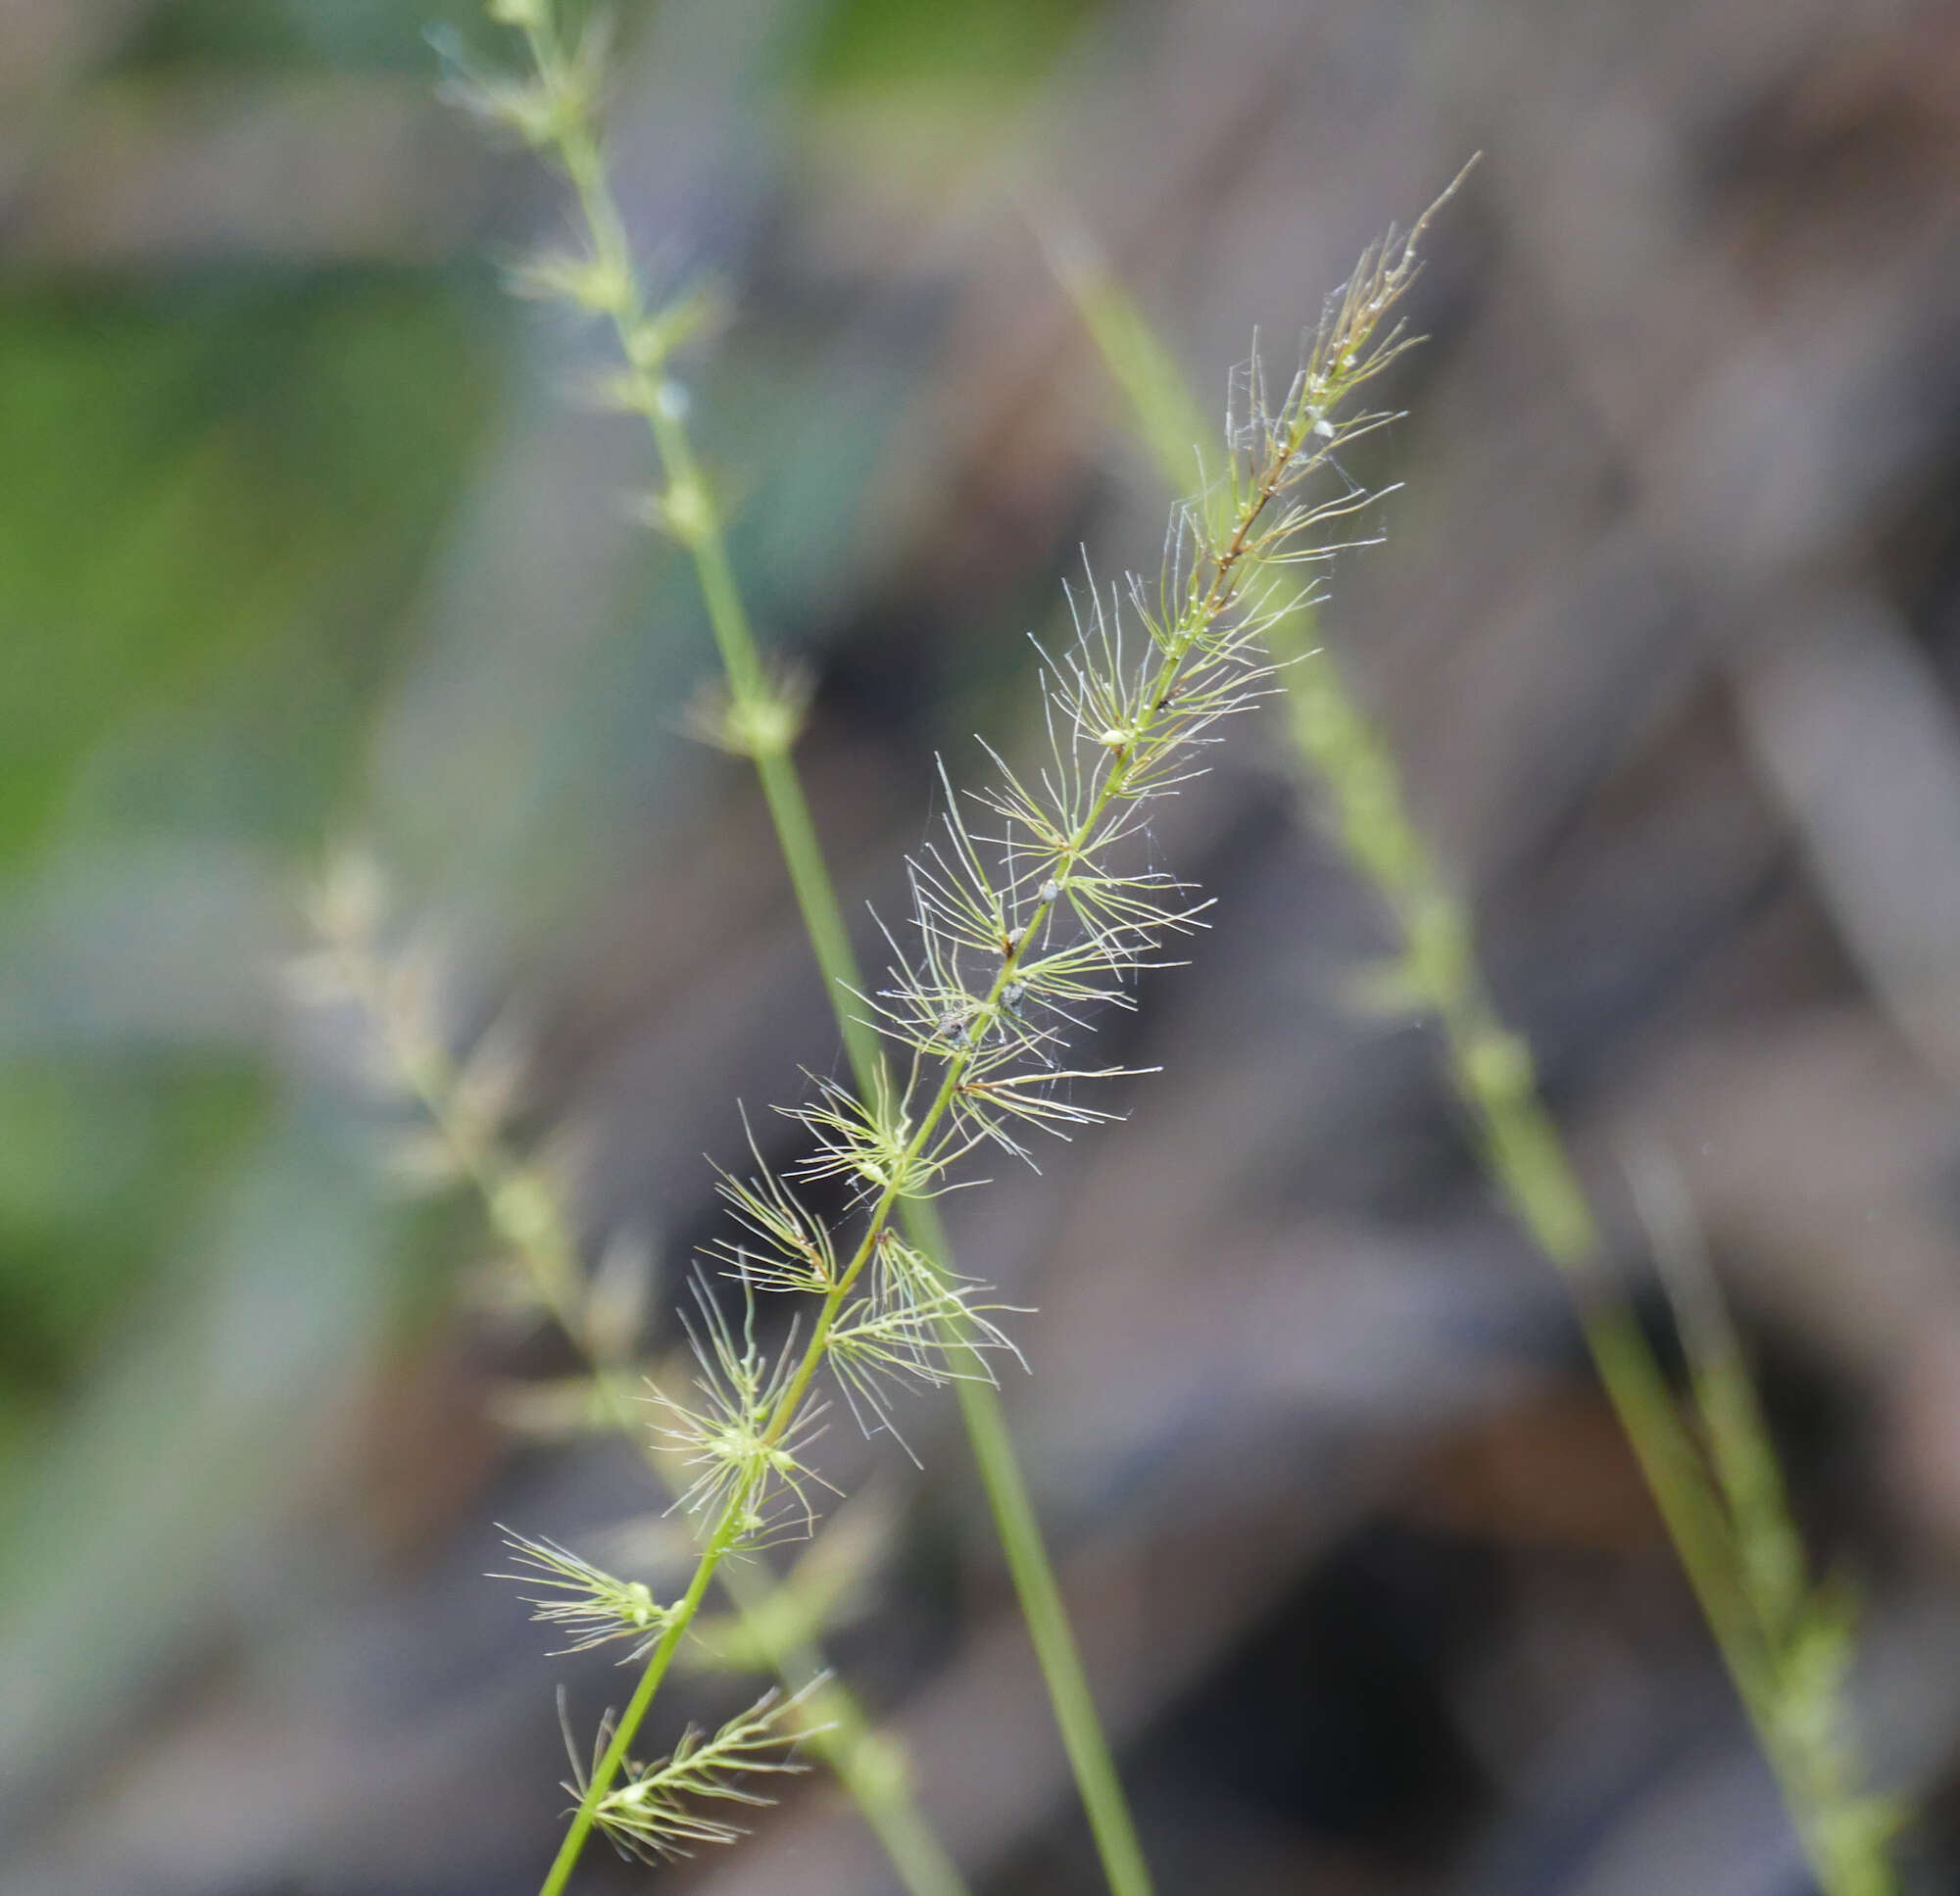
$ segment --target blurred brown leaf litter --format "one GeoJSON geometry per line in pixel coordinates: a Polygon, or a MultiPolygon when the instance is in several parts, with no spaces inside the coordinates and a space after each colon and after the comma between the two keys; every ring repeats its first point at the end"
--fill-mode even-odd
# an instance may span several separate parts
{"type": "MultiPolygon", "coordinates": [[[[1061,204],[1135,289],[1209,407],[1257,323],[1277,358],[1368,235],[1486,152],[1437,239],[1385,449],[1387,546],[1338,568],[1323,623],[1397,744],[1431,838],[1475,898],[1491,969],[1630,1267],[1645,1247],[1620,1170],[1630,1141],[1665,1148],[1757,1355],[1812,1542],[1864,1595],[1862,1708],[1878,1774],[1921,1802],[1916,1887],[1949,1880],[1960,1698],[1960,1273],[1955,1273],[1960,612],[1960,20],[1939,5],[1434,5],[680,0],[624,14],[614,151],[635,242],[661,272],[723,275],[733,311],[691,390],[760,626],[819,681],[802,759],[850,904],[885,903],[929,816],[930,759],[1028,714],[1028,631],[1049,635],[1082,544],[1104,575],[1156,558],[1163,499],[1044,258],[1029,208],[1061,204]]],[[[493,1389],[569,1365],[463,1290],[487,1242],[463,1206],[388,1198],[375,1115],[331,1030],[293,1025],[270,972],[302,941],[293,893],[329,834],[372,838],[457,1045],[515,1019],[532,1052],[517,1125],[574,1184],[587,1242],[644,1232],[675,1285],[752,1103],[839,1055],[748,779],[682,730],[710,659],[687,575],[625,515],[639,442],[563,399],[598,362],[585,337],[505,301],[492,263],[560,228],[551,188],[444,113],[418,10],[368,0],[17,0],[0,21],[0,609],[10,660],[0,799],[0,1670],[4,1891],[483,1891],[533,1887],[559,1809],[548,1676],[520,1607],[489,1582],[496,1518],[580,1535],[645,1511],[623,1452],[486,1434],[493,1389]]],[[[1213,928],[1110,1055],[1165,1068],[1129,1118],[953,1209],[967,1265],[1031,1306],[1011,1409],[1165,1889],[1797,1892],[1797,1858],[1572,1339],[1560,1288],[1491,1201],[1421,1029],[1363,1017],[1351,999],[1383,926],[1291,790],[1277,731],[1247,725],[1155,830],[1162,859],[1220,898],[1213,928]]],[[[905,1420],[927,1473],[833,1430],[839,1485],[882,1484],[890,1544],[837,1656],[910,1746],[924,1803],[985,1888],[1094,1888],[1059,1754],[956,1431],[925,1402],[905,1420]]],[[[882,1863],[832,1791],[805,1781],[742,1847],[661,1875],[722,1891],[883,1889],[882,1863]]],[[[597,1665],[571,1676],[591,1715],[622,1687],[597,1665]]]]}

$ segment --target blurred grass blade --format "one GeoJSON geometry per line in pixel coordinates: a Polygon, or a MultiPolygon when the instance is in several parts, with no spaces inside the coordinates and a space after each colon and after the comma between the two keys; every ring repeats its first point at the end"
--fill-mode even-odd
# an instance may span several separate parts
{"type": "MultiPolygon", "coordinates": [[[[1521,1225],[1573,1287],[1579,1323],[1594,1366],[1648,1484],[1826,1896],[1890,1896],[1896,1885],[1886,1846],[1903,1819],[1894,1801],[1862,1793],[1863,1768],[1847,1735],[1842,1690],[1851,1655],[1850,1624],[1839,1594],[1807,1586],[1802,1543],[1788,1509],[1784,1478],[1740,1343],[1677,1206],[1658,1225],[1656,1242],[1687,1347],[1698,1438],[1685,1424],[1664,1373],[1618,1285],[1607,1275],[1598,1227],[1563,1141],[1540,1094],[1529,1046],[1503,1024],[1478,966],[1472,916],[1436,862],[1410,812],[1398,760],[1302,617],[1282,618],[1275,646],[1301,780],[1325,799],[1332,835],[1353,869],[1383,897],[1400,935],[1400,957],[1370,984],[1442,1027],[1452,1085],[1476,1124],[1484,1166],[1521,1225]]],[[[1141,307],[1082,238],[1049,241],[1049,256],[1128,408],[1128,422],[1174,492],[1186,486],[1205,426],[1141,307]]]]}

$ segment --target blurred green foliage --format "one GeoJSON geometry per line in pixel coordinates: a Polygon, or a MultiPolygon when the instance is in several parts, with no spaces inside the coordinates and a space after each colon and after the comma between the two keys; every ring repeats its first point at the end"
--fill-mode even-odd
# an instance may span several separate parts
{"type": "Polygon", "coordinates": [[[56,822],[73,812],[77,779],[112,740],[143,767],[139,796],[118,799],[100,816],[112,825],[191,822],[298,841],[318,827],[330,803],[354,712],[378,681],[400,606],[449,501],[492,387],[483,334],[440,281],[352,271],[303,278],[186,284],[165,296],[141,287],[22,291],[0,306],[0,625],[12,627],[9,688],[0,703],[0,869],[19,869],[56,822]],[[142,728],[170,724],[164,757],[142,728]]]}
{"type": "Polygon", "coordinates": [[[0,1070],[0,1449],[11,1427],[24,1426],[96,1343],[106,1317],[140,1280],[151,1257],[177,1237],[214,1178],[261,1119],[266,1098],[262,1076],[243,1063],[183,1059],[132,1064],[21,1061],[0,1070]]]}
{"type": "MultiPolygon", "coordinates": [[[[176,843],[247,850],[273,875],[313,853],[348,792],[426,566],[467,475],[498,392],[501,302],[479,274],[365,264],[276,265],[235,255],[139,269],[71,262],[0,280],[0,926],[17,938],[34,929],[36,891],[48,879],[176,843]]],[[[50,1012],[15,953],[0,982],[13,1030],[0,1045],[0,1454],[58,1403],[262,1130],[274,1093],[263,1057],[245,1043],[149,1036],[50,1012]]],[[[114,57],[122,86],[268,65],[429,67],[419,13],[395,7],[188,4],[154,10],[114,57]]],[[[89,944],[55,941],[53,958],[73,963],[89,944]]],[[[125,956],[104,980],[127,984],[141,956],[125,956]]],[[[240,965],[235,983],[263,989],[270,972],[240,965]]]]}
{"type": "Polygon", "coordinates": [[[121,67],[156,70],[177,65],[330,66],[426,74],[430,62],[425,33],[431,24],[451,25],[460,30],[477,29],[484,12],[477,0],[430,0],[412,6],[393,0],[176,0],[150,10],[123,48],[121,67]]]}
{"type": "Polygon", "coordinates": [[[1009,84],[1037,76],[1053,62],[1094,8],[1094,0],[942,0],[942,4],[922,6],[915,0],[834,0],[812,48],[808,77],[818,89],[896,85],[957,89],[980,84],[1009,84]]]}

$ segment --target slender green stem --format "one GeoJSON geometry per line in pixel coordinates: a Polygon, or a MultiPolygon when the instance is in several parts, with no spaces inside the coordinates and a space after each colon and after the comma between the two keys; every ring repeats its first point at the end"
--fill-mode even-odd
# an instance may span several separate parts
{"type": "Polygon", "coordinates": [[[862,981],[842,918],[837,897],[810,816],[801,777],[792,759],[782,753],[763,752],[755,758],[756,767],[834,1017],[861,1098],[875,1098],[883,1066],[877,1035],[851,1003],[852,992],[862,992],[862,981]]]}
{"type": "Polygon", "coordinates": [[[1030,1637],[1048,1686],[1054,1713],[1110,1889],[1119,1896],[1147,1896],[1153,1884],[1089,1684],[1068,1614],[1044,1545],[997,1393],[984,1382],[963,1378],[957,1385],[958,1399],[976,1463],[993,1504],[994,1517],[1030,1637]]]}
{"type": "MultiPolygon", "coordinates": [[[[984,1377],[958,1378],[959,1409],[1072,1771],[1114,1896],[1150,1896],[1152,1881],[997,1390],[984,1377]]],[[[611,313],[672,498],[667,519],[693,557],[705,605],[735,707],[766,701],[768,681],[726,549],[725,540],[682,413],[639,358],[634,342],[645,315],[637,274],[589,119],[570,113],[563,120],[558,143],[601,269],[625,290],[611,313]]],[[[860,1095],[875,1097],[883,1062],[875,1033],[853,1009],[849,996],[863,986],[799,773],[789,753],[793,724],[783,718],[778,741],[753,741],[746,747],[758,772],[800,910],[860,1095]]],[[[929,1204],[914,1200],[900,1212],[916,1249],[940,1273],[953,1270],[948,1237],[929,1204]]],[[[548,21],[525,29],[540,73],[563,73],[564,55],[548,21]]],[[[849,1278],[822,1313],[796,1391],[808,1383],[849,1278]]]]}
{"type": "Polygon", "coordinates": [[[1645,1482],[1826,1896],[1874,1896],[1892,1887],[1881,1849],[1840,1845],[1845,1805],[1821,1810],[1809,1787],[1807,1759],[1784,1730],[1775,1648],[1767,1641],[1736,1553],[1736,1531],[1649,1344],[1606,1269],[1601,1239],[1583,1185],[1539,1092],[1529,1048],[1503,1025],[1477,965],[1471,920],[1436,865],[1407,809],[1396,761],[1355,705],[1330,653],[1281,638],[1292,728],[1301,758],[1332,795],[1340,841],[1349,858],[1389,902],[1405,948],[1409,997],[1432,1012],[1444,1032],[1452,1086],[1477,1123],[1486,1170],[1534,1243],[1570,1281],[1582,1338],[1645,1482]]]}

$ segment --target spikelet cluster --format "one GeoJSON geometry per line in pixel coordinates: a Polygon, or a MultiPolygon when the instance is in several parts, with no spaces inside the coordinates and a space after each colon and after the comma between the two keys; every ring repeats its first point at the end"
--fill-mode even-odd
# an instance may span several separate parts
{"type": "MultiPolygon", "coordinates": [[[[712,1807],[762,1808],[775,1800],[756,1785],[757,1778],[799,1774],[808,1768],[795,1757],[794,1743],[805,1734],[797,1717],[811,1687],[789,1698],[773,1689],[710,1737],[692,1726],[685,1730],[671,1754],[648,1766],[626,1761],[618,1783],[597,1798],[593,1822],[624,1856],[651,1863],[689,1856],[698,1844],[730,1844],[745,1834],[745,1825],[712,1807]]],[[[601,1721],[589,1772],[567,1726],[564,1736],[573,1775],[563,1787],[582,1803],[588,1799],[600,1761],[614,1736],[610,1721],[601,1721]]]]}
{"type": "Polygon", "coordinates": [[[562,1629],[568,1641],[555,1656],[586,1651],[618,1641],[631,1642],[623,1662],[644,1657],[671,1624],[672,1610],[658,1603],[644,1581],[620,1580],[548,1537],[535,1539],[504,1530],[517,1573],[489,1575],[539,1590],[527,1597],[534,1621],[562,1629]]]}
{"type": "MultiPolygon", "coordinates": [[[[753,1308],[737,1327],[703,1279],[692,1336],[702,1371],[690,1397],[657,1396],[662,1432],[695,1467],[685,1502],[723,1552],[758,1546],[813,1510],[801,1453],[822,1425],[813,1372],[826,1366],[861,1425],[889,1430],[894,1389],[991,1375],[989,1360],[1011,1347],[982,1286],[952,1277],[890,1229],[895,1207],[969,1183],[961,1163],[983,1146],[1031,1161],[1036,1134],[1063,1136],[1113,1117],[1098,1089],[1128,1075],[1076,1054],[1099,1007],[1134,1007],[1137,978],[1200,923],[1206,904],[1190,886],[1148,863],[1152,805],[1200,773],[1222,721],[1262,698],[1272,678],[1266,634],[1311,596],[1301,574],[1353,542],[1352,523],[1376,497],[1342,471],[1341,453],[1393,418],[1358,398],[1409,342],[1395,314],[1414,274],[1424,220],[1371,248],[1305,341],[1298,373],[1275,400],[1255,357],[1233,377],[1221,458],[1199,465],[1199,493],[1173,511],[1158,576],[1072,588],[1073,642],[1041,657],[1046,752],[1020,768],[987,746],[994,782],[967,793],[942,764],[939,832],[907,864],[908,912],[883,929],[892,955],[884,984],[856,997],[886,1045],[884,1074],[862,1094],[824,1079],[792,1110],[809,1144],[789,1172],[721,1181],[736,1230],[711,1249],[709,1271],[738,1280],[743,1300],[762,1290],[815,1298],[818,1312],[765,1362],[754,1343],[753,1308]],[[849,1207],[842,1227],[824,1222],[805,1200],[811,1187],[849,1207]]],[[[530,267],[523,287],[612,322],[629,368],[619,399],[660,425],[679,391],[665,379],[672,351],[699,320],[700,297],[643,307],[618,219],[601,190],[592,105],[603,59],[587,40],[564,48],[542,0],[499,0],[493,11],[526,37],[535,72],[519,84],[458,71],[454,94],[564,167],[584,207],[590,248],[530,267]]],[[[673,480],[648,507],[684,543],[712,497],[689,457],[676,456],[673,480]]],[[[764,680],[746,696],[772,703],[764,680]]]]}
{"type": "MultiPolygon", "coordinates": [[[[866,1432],[891,1431],[897,1391],[993,1376],[992,1361],[1014,1350],[986,1287],[955,1276],[894,1228],[898,1207],[972,1183],[968,1161],[984,1148],[1033,1162],[1036,1134],[1063,1137],[1115,1116],[1101,1092],[1127,1074],[1078,1051],[1101,1008],[1135,1006],[1138,980],[1202,923],[1205,900],[1150,859],[1154,803],[1200,774],[1222,724],[1271,688],[1267,633],[1311,595],[1302,574],[1340,550],[1373,498],[1342,469],[1342,452],[1391,419],[1360,397],[1408,342],[1395,313],[1414,275],[1418,225],[1371,249],[1305,343],[1298,371],[1275,400],[1254,361],[1233,377],[1222,457],[1199,467],[1198,493],[1173,512],[1157,576],[1072,590],[1073,641],[1041,658],[1046,749],[1025,765],[985,747],[994,780],[965,792],[942,763],[937,830],[907,865],[906,913],[880,923],[891,954],[883,982],[855,997],[884,1045],[876,1080],[857,1091],[822,1078],[789,1114],[806,1138],[801,1156],[778,1173],[751,1140],[754,1170],[719,1180],[730,1225],[704,1256],[685,1320],[699,1370],[689,1389],[651,1392],[652,1429],[691,1476],[680,1498],[704,1543],[695,1581],[672,1607],[621,1593],[618,1582],[550,1543],[522,1543],[518,1563],[546,1583],[539,1614],[583,1643],[651,1642],[647,1679],[617,1731],[603,1728],[589,1775],[574,1764],[580,1811],[550,1885],[559,1887],[589,1823],[629,1852],[658,1856],[736,1833],[703,1803],[755,1800],[729,1773],[771,1768],[775,1706],[765,1705],[649,1768],[626,1757],[646,1703],[718,1564],[812,1527],[820,1481],[807,1458],[838,1394],[866,1432]],[[759,1339],[759,1296],[801,1305],[773,1344],[759,1339]]],[[[593,118],[603,55],[560,40],[549,0],[491,0],[491,13],[523,35],[533,70],[524,81],[484,80],[457,66],[456,96],[561,166],[580,200],[583,242],[525,269],[519,286],[610,323],[625,362],[601,398],[645,415],[659,443],[667,485],[644,504],[647,516],[716,568],[718,506],[677,423],[687,398],[670,374],[673,353],[710,316],[711,298],[644,299],[603,174],[593,118]]],[[[793,741],[802,696],[729,650],[729,702],[707,722],[716,742],[763,760],[793,741]]]]}
{"type": "MultiPolygon", "coordinates": [[[[1373,245],[1305,340],[1297,373],[1275,399],[1254,357],[1232,377],[1222,456],[1199,465],[1199,492],[1172,512],[1159,574],[1071,589],[1073,642],[1041,657],[1046,751],[1020,768],[987,746],[993,783],[961,792],[942,763],[938,834],[907,862],[908,912],[883,929],[892,955],[884,985],[857,997],[886,1045],[883,1075],[862,1094],[825,1080],[791,1113],[810,1142],[789,1172],[721,1181],[736,1232],[711,1249],[691,1333],[702,1371],[689,1397],[657,1396],[661,1430],[695,1468],[684,1501],[720,1553],[755,1547],[813,1511],[802,1452],[822,1425],[815,1371],[827,1368],[861,1425],[889,1429],[895,1387],[991,1376],[990,1359],[1010,1346],[985,1291],[909,1249],[890,1227],[896,1207],[969,1183],[961,1163],[982,1146],[1031,1161],[1036,1134],[1063,1136],[1112,1117],[1098,1090],[1127,1073],[1077,1054],[1098,1008],[1135,1006],[1137,978],[1200,923],[1206,904],[1190,886],[1149,863],[1148,833],[1154,803],[1200,773],[1222,721],[1253,705],[1271,685],[1267,633],[1311,599],[1310,570],[1346,547],[1374,495],[1342,470],[1342,452],[1394,418],[1360,398],[1409,342],[1397,316],[1431,210],[1408,234],[1373,245]],[[766,1360],[754,1341],[753,1299],[759,1289],[815,1298],[816,1315],[766,1360]],[[723,1315],[711,1275],[733,1277],[749,1309],[739,1327],[723,1315]],[[805,1200],[811,1186],[848,1206],[842,1226],[825,1223],[805,1200]]],[[[593,122],[603,48],[560,41],[546,0],[495,0],[492,13],[525,37],[534,71],[523,82],[482,78],[456,62],[455,96],[563,166],[581,201],[590,246],[528,268],[523,287],[612,322],[628,365],[619,399],[661,428],[682,393],[665,378],[672,351],[701,320],[699,296],[644,306],[618,218],[606,194],[593,122]]],[[[648,505],[663,524],[690,545],[712,500],[691,458],[675,449],[669,488],[648,505]]]]}
{"type": "Polygon", "coordinates": [[[1071,589],[1073,642],[1041,657],[1045,743],[1033,764],[1017,767],[984,743],[994,781],[962,793],[942,762],[937,830],[906,865],[909,907],[899,923],[880,922],[891,955],[884,985],[858,997],[885,1044],[884,1074],[866,1097],[826,1080],[788,1114],[808,1137],[804,1156],[786,1168],[719,1182],[733,1223],[696,1281],[697,1400],[658,1395],[662,1428],[699,1469],[685,1499],[717,1556],[766,1542],[788,1523],[809,1524],[811,1481],[801,1454],[820,1427],[824,1368],[863,1427],[889,1430],[894,1387],[990,1375],[989,1359],[1012,1348],[983,1287],[951,1277],[898,1235],[897,1206],[967,1184],[965,1160],[985,1146],[1032,1161],[1035,1133],[1063,1136],[1114,1116],[1096,1090],[1130,1070],[1083,1062],[1076,1052],[1100,1007],[1134,1007],[1137,977],[1201,922],[1206,903],[1191,886],[1149,864],[1152,806],[1202,771],[1222,721],[1255,704],[1271,687],[1267,633],[1310,594],[1298,572],[1354,544],[1351,523],[1376,497],[1342,471],[1342,451],[1393,418],[1356,398],[1410,342],[1395,313],[1414,274],[1421,224],[1371,249],[1304,344],[1299,369],[1275,401],[1255,360],[1234,374],[1221,463],[1172,515],[1158,577],[1071,589]],[[756,1291],[814,1299],[815,1316],[767,1356],[755,1343],[756,1291]],[[725,1315],[712,1276],[736,1280],[746,1314],[739,1325],[725,1315]],[[836,1222],[812,1209],[810,1186],[847,1207],[836,1222]]]}

